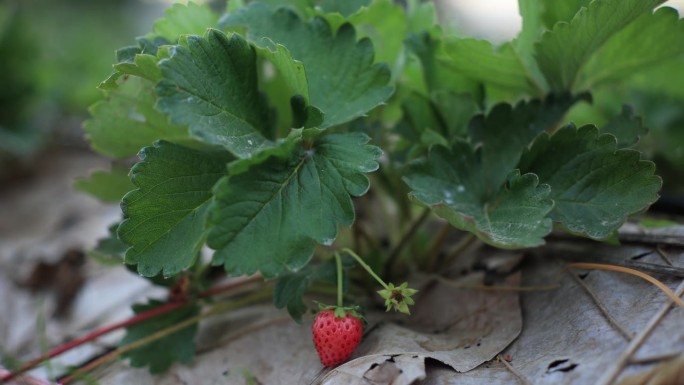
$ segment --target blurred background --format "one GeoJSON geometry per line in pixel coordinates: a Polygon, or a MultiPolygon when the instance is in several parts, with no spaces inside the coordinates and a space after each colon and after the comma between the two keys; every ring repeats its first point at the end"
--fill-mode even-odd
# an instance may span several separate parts
{"type": "Polygon", "coordinates": [[[133,43],[135,37],[147,33],[153,20],[161,16],[166,3],[131,0],[102,0],[94,2],[83,0],[5,0],[0,3],[0,180],[8,181],[31,172],[32,165],[39,155],[56,147],[83,146],[81,124],[87,115],[87,107],[100,96],[97,86],[111,71],[115,49],[133,43]]]}

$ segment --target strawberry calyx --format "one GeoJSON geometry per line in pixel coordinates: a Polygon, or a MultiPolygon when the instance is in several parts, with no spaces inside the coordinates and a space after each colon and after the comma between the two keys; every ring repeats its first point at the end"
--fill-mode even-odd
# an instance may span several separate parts
{"type": "Polygon", "coordinates": [[[409,305],[413,305],[415,303],[412,296],[419,291],[408,287],[408,283],[406,281],[400,285],[395,287],[393,283],[389,283],[386,288],[377,292],[385,300],[386,310],[388,311],[392,309],[405,314],[410,314],[409,305]]]}
{"type": "Polygon", "coordinates": [[[328,305],[317,302],[318,306],[318,312],[332,310],[336,318],[343,318],[348,314],[360,320],[365,324],[367,323],[363,315],[359,306],[347,307],[342,306],[328,305]]]}

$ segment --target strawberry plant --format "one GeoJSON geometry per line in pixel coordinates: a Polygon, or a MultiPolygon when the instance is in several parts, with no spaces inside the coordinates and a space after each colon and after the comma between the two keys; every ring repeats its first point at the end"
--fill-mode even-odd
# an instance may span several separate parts
{"type": "MultiPolygon", "coordinates": [[[[230,276],[253,275],[268,282],[240,306],[270,297],[298,321],[311,309],[311,300],[326,295],[346,270],[346,300],[408,313],[415,289],[383,282],[407,280],[406,272],[416,268],[439,273],[448,261],[434,259],[433,244],[415,235],[428,218],[439,218],[491,246],[510,249],[541,246],[553,228],[596,240],[610,240],[630,215],[642,212],[658,199],[661,182],[652,163],[640,152],[641,138],[647,131],[633,109],[620,107],[635,102],[637,92],[658,92],[667,82],[649,84],[641,78],[659,68],[673,78],[680,78],[684,47],[684,28],[675,10],[657,7],[663,0],[519,1],[524,26],[517,38],[502,44],[458,36],[437,25],[433,4],[409,0],[404,7],[390,0],[319,1],[230,1],[223,15],[195,3],[172,6],[135,45],[117,50],[114,73],[100,85],[104,95],[92,108],[85,129],[95,151],[115,159],[139,158],[125,179],[119,170],[95,175],[101,189],[90,189],[97,195],[134,188],[120,198],[123,218],[96,252],[122,259],[128,268],[169,288],[181,304],[158,318],[129,326],[124,342],[135,344],[169,325],[185,325],[148,342],[161,346],[136,347],[120,352],[134,364],[163,372],[173,361],[190,362],[195,325],[200,318],[217,267],[230,276]],[[364,286],[376,291],[382,286],[376,302],[361,299],[364,286]],[[334,254],[344,249],[344,263],[335,270],[334,254]],[[359,265],[378,281],[360,275],[359,265]]],[[[138,315],[167,305],[154,301],[134,308],[138,315]]],[[[337,365],[349,356],[339,359],[323,358],[324,365],[337,365]]],[[[314,332],[321,317],[335,317],[325,310],[315,321],[314,332]]]]}

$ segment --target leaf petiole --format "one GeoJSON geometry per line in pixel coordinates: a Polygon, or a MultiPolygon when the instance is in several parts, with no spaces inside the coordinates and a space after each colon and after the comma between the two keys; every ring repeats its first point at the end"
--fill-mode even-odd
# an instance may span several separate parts
{"type": "MultiPolygon", "coordinates": [[[[419,291],[409,288],[407,281],[396,287],[393,283],[386,284],[363,260],[363,259],[354,252],[348,248],[343,248],[342,251],[350,255],[384,288],[377,292],[384,300],[388,311],[391,309],[401,312],[405,314],[410,314],[409,305],[413,305],[415,302],[411,297],[419,291]]],[[[338,253],[335,254],[339,261],[338,253]]]]}

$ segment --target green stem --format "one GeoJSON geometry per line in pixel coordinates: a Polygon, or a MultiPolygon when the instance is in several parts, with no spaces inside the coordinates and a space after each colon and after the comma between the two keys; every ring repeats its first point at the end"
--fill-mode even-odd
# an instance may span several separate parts
{"type": "Polygon", "coordinates": [[[379,284],[385,289],[389,289],[388,285],[372,270],[370,266],[365,263],[362,258],[358,256],[355,252],[347,248],[343,248],[341,251],[346,253],[353,257],[379,284]]]}
{"type": "Polygon", "coordinates": [[[338,252],[335,252],[334,256],[335,256],[337,275],[337,307],[343,307],[343,273],[342,269],[341,258],[338,252]]]}

